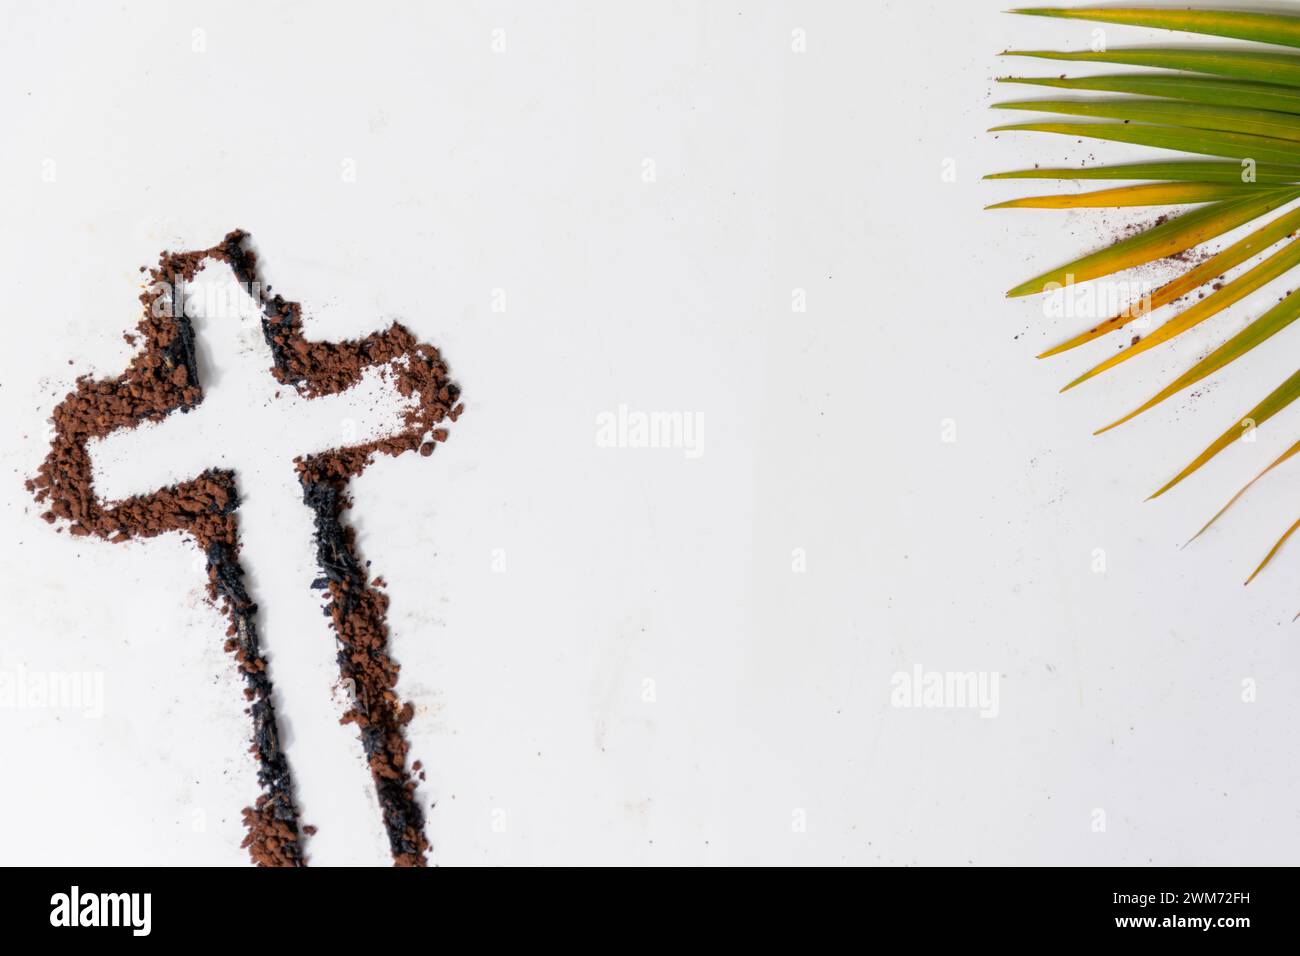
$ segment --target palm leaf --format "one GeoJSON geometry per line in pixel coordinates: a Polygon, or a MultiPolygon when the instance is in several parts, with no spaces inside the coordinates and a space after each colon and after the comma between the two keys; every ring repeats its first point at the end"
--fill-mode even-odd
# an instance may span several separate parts
{"type": "Polygon", "coordinates": [[[1007,296],[1014,297],[1038,293],[1073,282],[1082,282],[1183,252],[1246,223],[1300,196],[1300,190],[1294,189],[1261,190],[1245,198],[1208,204],[1108,247],[1046,272],[1009,290],[1007,296]]]}
{"type": "Polygon", "coordinates": [[[1231,499],[1203,525],[1201,529],[1189,540],[1188,544],[1200,537],[1256,483],[1266,475],[1285,462],[1300,452],[1300,441],[1297,441],[1281,455],[1270,464],[1233,495],[1231,499]]]}
{"type": "Polygon", "coordinates": [[[1243,434],[1245,429],[1257,427],[1291,404],[1300,394],[1300,370],[1298,370],[1268,396],[1244,416],[1228,428],[1178,474],[1150,496],[1148,500],[1161,496],[1196,471],[1243,434]]]}
{"type": "Polygon", "coordinates": [[[1276,84],[1174,73],[1162,74],[1145,74],[1137,73],[1073,78],[1063,77],[1005,77],[997,79],[999,83],[1029,85],[1059,89],[1121,93],[1176,99],[1197,103],[1260,109],[1300,114],[1300,88],[1276,84]]]}
{"type": "MultiPolygon", "coordinates": [[[[1165,342],[1215,315],[1281,276],[1300,263],[1300,240],[1294,240],[1281,250],[1241,276],[1196,303],[1129,348],[1112,356],[1068,384],[1062,391],[1072,388],[1093,377],[1165,342]]],[[[1151,407],[1162,399],[1158,396],[1140,410],[1151,407]]],[[[1165,397],[1177,390],[1170,385],[1171,392],[1160,394],[1165,397]]],[[[1200,378],[1185,383],[1191,384],[1200,378]]],[[[1209,374],[1219,366],[1204,374],[1209,374]]]]}
{"type": "MultiPolygon", "coordinates": [[[[1272,560],[1282,546],[1297,529],[1300,528],[1300,519],[1297,519],[1274,545],[1260,563],[1246,580],[1244,584],[1248,585],[1272,560]]],[[[1296,617],[1300,617],[1299,613],[1296,617]]]]}
{"type": "MultiPolygon", "coordinates": [[[[1070,350],[1118,329],[1191,292],[1259,253],[1300,228],[1300,209],[1295,209],[1281,216],[1167,283],[1114,316],[1065,342],[1042,353],[1037,357],[1044,358],[1070,350]]],[[[1065,388],[1071,387],[1089,376],[1085,375],[1065,388]]]]}
{"type": "MultiPolygon", "coordinates": [[[[1075,77],[1002,77],[997,82],[1109,95],[1091,97],[1010,100],[995,108],[1081,118],[1085,122],[1053,119],[997,126],[992,130],[1043,133],[1121,143],[1182,154],[1180,158],[1078,168],[1037,167],[990,174],[987,179],[1049,179],[1083,181],[1126,181],[1131,184],[1077,193],[1025,197],[992,204],[989,208],[1055,209],[1185,205],[1189,210],[1017,285],[1007,295],[1022,296],[1106,276],[1191,249],[1273,213],[1300,196],[1300,56],[1275,47],[1300,48],[1300,16],[1230,10],[1123,7],[1025,8],[1012,13],[1187,32],[1244,41],[1252,45],[1222,49],[1212,46],[1153,46],[1091,51],[1013,50],[1002,54],[1066,62],[1120,64],[1164,71],[1075,77]]],[[[1284,281],[1300,267],[1300,208],[1272,218],[1115,315],[1040,355],[1045,358],[1081,346],[1215,282],[1214,287],[1125,351],[1102,360],[1066,386],[1066,390],[1168,342],[1274,282],[1284,281]],[[1265,253],[1288,237],[1292,239],[1225,284],[1217,282],[1229,271],[1265,253]]],[[[1099,431],[1116,427],[1235,362],[1300,318],[1300,289],[1284,296],[1137,408],[1099,431]]],[[[1300,398],[1299,370],[1220,435],[1150,497],[1161,496],[1204,466],[1249,428],[1259,426],[1300,398]]],[[[1299,440],[1246,484],[1196,533],[1198,537],[1264,476],[1300,454],[1299,440]]],[[[1296,520],[1277,542],[1246,582],[1263,570],[1300,526],[1296,520]]]]}
{"type": "Polygon", "coordinates": [[[1035,50],[1007,51],[1001,55],[1074,62],[1107,63],[1162,68],[1292,86],[1300,85],[1300,56],[1294,54],[1263,52],[1236,49],[1223,50],[1161,48],[1132,48],[1097,52],[1062,52],[1035,50]]]}
{"type": "Polygon", "coordinates": [[[1234,361],[1286,327],[1300,315],[1300,289],[1292,292],[1274,307],[1246,326],[1143,404],[1096,432],[1100,434],[1126,422],[1161,403],[1169,397],[1193,385],[1234,361]]]}
{"type": "Polygon", "coordinates": [[[1008,12],[1026,15],[1105,22],[1133,26],[1173,30],[1296,47],[1300,47],[1300,17],[1268,13],[1256,13],[1236,11],[1138,8],[1079,8],[1067,9],[1035,7],[1014,9],[1008,12]]]}
{"type": "Polygon", "coordinates": [[[1040,122],[1036,123],[1010,124],[992,127],[989,132],[1020,131],[1049,132],[1079,138],[1089,138],[1234,159],[1286,163],[1300,162],[1300,143],[1279,138],[1213,130],[1204,130],[1173,126],[1147,125],[1134,125],[1127,123],[1085,123],[1040,122]]]}
{"type": "Polygon", "coordinates": [[[1132,97],[1083,100],[1046,99],[1007,101],[994,104],[992,108],[1122,120],[1248,134],[1294,141],[1300,140],[1300,116],[1269,110],[1132,97]]]}
{"type": "Polygon", "coordinates": [[[1258,187],[1232,183],[1151,183],[1084,193],[1052,195],[1020,198],[990,205],[985,209],[1020,208],[1053,209],[1143,207],[1165,205],[1198,204],[1224,199],[1241,198],[1258,187]]]}
{"type": "MultiPolygon", "coordinates": [[[[1246,182],[1242,175],[1247,171],[1241,163],[1213,161],[1179,161],[1175,162],[1155,162],[1075,168],[1053,167],[1038,167],[984,175],[985,180],[1034,179],[1085,180],[1150,180],[1204,182],[1246,182]]],[[[1249,169],[1253,181],[1262,184],[1287,184],[1300,182],[1300,165],[1256,164],[1249,169]]]]}

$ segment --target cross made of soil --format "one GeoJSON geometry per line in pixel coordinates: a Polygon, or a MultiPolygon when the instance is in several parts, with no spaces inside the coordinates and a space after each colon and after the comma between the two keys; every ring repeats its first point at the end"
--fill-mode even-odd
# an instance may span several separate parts
{"type": "Polygon", "coordinates": [[[141,347],[123,374],[100,381],[84,375],[54,412],[51,451],[28,487],[48,509],[42,516],[61,531],[120,542],[178,530],[199,545],[211,595],[230,619],[226,645],[243,673],[261,794],[243,813],[247,832],[244,845],[258,865],[305,866],[305,839],[313,828],[300,826],[292,775],[280,738],[270,674],[258,632],[259,613],[246,584],[238,519],[241,488],[258,507],[250,508],[259,542],[276,540],[276,517],[289,514],[283,500],[295,492],[310,510],[312,543],[320,574],[311,586],[324,592],[335,635],[340,679],[352,698],[341,722],[358,727],[395,865],[425,866],[428,846],[404,733],[414,709],[394,692],[399,668],[387,653],[387,598],[358,555],[354,531],[346,520],[349,481],[381,454],[431,453],[464,408],[437,349],[418,341],[399,323],[355,341],[311,342],[302,333],[301,307],[262,286],[246,234],[236,230],[211,249],[162,255],[141,300],[145,314],[128,340],[141,347]],[[189,315],[195,278],[225,263],[243,294],[227,298],[230,309],[212,308],[208,299],[189,315]],[[225,334],[212,339],[222,361],[208,361],[196,335],[195,317],[205,335],[219,327],[225,334]],[[260,381],[247,360],[259,355],[270,376],[260,381]],[[216,397],[209,405],[203,387],[205,373],[216,397]],[[274,416],[269,428],[249,416],[274,416]],[[170,481],[158,491],[134,493],[170,481]]]}

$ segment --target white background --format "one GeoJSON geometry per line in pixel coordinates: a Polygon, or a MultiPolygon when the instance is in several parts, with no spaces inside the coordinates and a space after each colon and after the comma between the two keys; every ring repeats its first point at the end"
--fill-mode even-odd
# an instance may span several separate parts
{"type": "MultiPolygon", "coordinates": [[[[2,270],[4,304],[0,669],[104,674],[104,717],[32,707],[0,710],[0,863],[246,863],[238,811],[256,795],[238,681],[221,647],[224,622],[205,602],[192,548],[177,537],[118,546],[54,534],[21,485],[45,455],[45,420],[77,374],[116,375],[129,359],[140,273],[162,250],[206,247],[237,225],[251,231],[271,285],[305,304],[312,337],[354,336],[398,319],[444,350],[469,406],[451,441],[431,458],[384,459],[355,484],[361,550],[390,584],[392,649],[418,712],[410,730],[436,863],[1162,864],[1294,862],[1300,843],[1296,717],[1300,551],[1290,548],[1248,589],[1239,583],[1294,517],[1294,469],[1273,475],[1193,548],[1177,548],[1240,484],[1294,440],[1295,408],[1156,503],[1142,500],[1292,370],[1296,328],[1196,390],[1099,439],[1089,433],[1148,395],[1280,292],[1271,289],[1180,342],[1062,397],[1058,386],[1115,349],[1113,340],[1053,361],[1032,357],[1087,321],[1044,317],[1041,301],[1003,299],[1005,288],[1106,241],[1151,214],[981,211],[988,202],[1049,188],[979,181],[992,170],[1140,155],[1051,137],[987,136],[992,100],[1035,94],[993,85],[1006,46],[1085,48],[1092,27],[1004,16],[995,2],[889,3],[71,4],[4,1],[0,35],[2,270]],[[891,708],[890,675],[914,667],[1000,672],[1000,714],[891,708]],[[702,415],[705,451],[596,447],[595,417],[618,407],[702,415]]],[[[353,730],[336,726],[332,635],[311,591],[310,512],[293,504],[274,514],[248,494],[248,553],[305,821],[319,824],[312,862],[385,864],[387,852],[353,730]],[[298,531],[280,537],[255,521],[259,509],[298,531]]],[[[244,428],[276,436],[278,407],[250,400],[244,428]]],[[[1142,43],[1154,34],[1111,28],[1111,44],[1142,43]]],[[[218,429],[213,456],[241,440],[218,429]]]]}

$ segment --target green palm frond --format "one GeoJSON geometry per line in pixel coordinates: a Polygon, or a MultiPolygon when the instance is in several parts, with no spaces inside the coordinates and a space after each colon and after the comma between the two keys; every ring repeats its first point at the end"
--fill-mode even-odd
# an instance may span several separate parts
{"type": "MultiPolygon", "coordinates": [[[[1019,208],[1048,209],[1186,206],[1183,213],[1015,286],[1008,296],[1032,295],[1099,278],[1190,250],[1254,222],[1247,236],[1211,253],[1142,300],[1038,356],[1055,356],[1095,340],[1167,307],[1178,310],[1149,334],[1075,378],[1062,391],[1077,386],[1208,321],[1261,288],[1293,275],[1300,264],[1300,207],[1284,209],[1300,198],[1300,54],[1277,48],[1300,49],[1300,15],[1204,9],[1089,7],[1068,9],[1024,8],[1011,13],[1185,32],[1246,42],[1229,47],[1199,46],[1148,47],[1070,52],[1035,50],[1007,51],[1004,56],[1140,67],[1148,71],[1076,77],[1005,76],[996,82],[1099,95],[1082,98],[1015,99],[994,104],[994,108],[1062,118],[994,126],[991,132],[1041,132],[1137,145],[1184,155],[1116,166],[1032,168],[991,174],[986,179],[1050,179],[1070,181],[1126,181],[1126,185],[1078,193],[1031,196],[993,204],[990,209],[1019,208]],[[1199,289],[1201,296],[1179,310],[1178,302],[1199,289]],[[1223,276],[1240,265],[1245,271],[1226,282],[1223,276]]],[[[1098,432],[1112,429],[1225,368],[1300,318],[1300,290],[1286,289],[1275,304],[1253,318],[1145,402],[1098,432]]],[[[1243,436],[1300,399],[1300,369],[1223,432],[1151,497],[1165,494],[1243,436]]],[[[1193,537],[1199,537],[1258,481],[1300,453],[1300,439],[1237,492],[1193,537]]],[[[1263,569],[1300,525],[1296,520],[1277,540],[1246,583],[1263,569]]]]}
{"type": "Polygon", "coordinates": [[[1058,89],[1135,94],[1141,96],[1166,98],[1193,103],[1300,114],[1300,87],[1173,73],[1149,73],[1093,76],[1076,78],[1054,77],[1005,77],[997,79],[999,83],[1030,85],[1058,89]]]}

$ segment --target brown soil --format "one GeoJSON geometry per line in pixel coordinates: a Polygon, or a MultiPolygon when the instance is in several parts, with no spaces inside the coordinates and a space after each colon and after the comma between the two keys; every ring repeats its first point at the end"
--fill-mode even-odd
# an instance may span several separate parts
{"type": "MultiPolygon", "coordinates": [[[[145,313],[129,341],[142,346],[123,374],[97,382],[84,375],[53,413],[54,433],[49,454],[27,487],[46,506],[45,521],[65,524],[71,534],[119,542],[177,531],[187,534],[206,552],[210,595],[230,618],[226,646],[245,678],[261,794],[242,814],[248,832],[243,844],[256,864],[266,866],[305,866],[302,837],[314,831],[299,824],[288,763],[280,747],[267,662],[260,652],[255,605],[244,586],[236,512],[239,502],[233,473],[216,469],[150,495],[106,503],[95,497],[87,441],[192,408],[202,400],[192,324],[172,297],[180,279],[191,280],[206,258],[228,263],[248,290],[260,295],[254,254],[245,247],[246,233],[236,230],[210,250],[163,254],[150,273],[153,283],[140,297],[145,313]]],[[[394,693],[399,666],[387,655],[386,597],[369,581],[343,513],[350,506],[346,485],[381,453],[395,455],[418,449],[426,457],[448,432],[435,426],[462,413],[458,391],[438,353],[398,323],[358,341],[312,342],[302,336],[300,304],[262,295],[264,333],[273,355],[275,379],[311,397],[340,392],[357,383],[366,367],[385,366],[412,405],[399,435],[296,460],[305,501],[315,512],[317,554],[324,576],[314,585],[328,591],[342,679],[356,682],[354,700],[342,720],[358,727],[377,792],[396,865],[424,866],[428,845],[407,762],[404,728],[414,710],[394,693]]]]}

